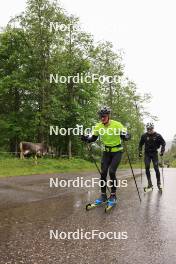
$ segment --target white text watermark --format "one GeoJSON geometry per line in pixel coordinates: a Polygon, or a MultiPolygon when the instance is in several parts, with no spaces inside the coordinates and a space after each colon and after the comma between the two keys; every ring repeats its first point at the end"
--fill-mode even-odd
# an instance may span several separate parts
{"type": "Polygon", "coordinates": [[[95,84],[93,83],[98,82],[101,84],[105,84],[105,83],[109,84],[113,84],[113,83],[117,84],[118,82],[118,75],[111,76],[95,74],[88,74],[78,73],[74,76],[67,76],[56,74],[50,74],[49,80],[51,84],[52,83],[71,84],[69,83],[78,84],[84,84],[82,83],[91,84],[95,84]]]}
{"type": "Polygon", "coordinates": [[[83,125],[81,125],[77,124],[76,127],[72,128],[62,128],[64,127],[59,128],[59,126],[56,126],[50,125],[50,136],[53,135],[69,136],[72,135],[77,136],[86,135],[90,135],[92,131],[96,134],[98,133],[98,135],[102,136],[106,134],[107,135],[126,135],[127,133],[126,129],[124,128],[120,128],[102,127],[98,129],[97,130],[95,126],[92,126],[92,128],[84,128],[83,125]]]}
{"type": "Polygon", "coordinates": [[[82,229],[78,229],[75,231],[69,231],[65,232],[65,231],[54,230],[50,230],[49,233],[49,237],[52,241],[52,239],[59,240],[83,240],[83,239],[87,240],[91,240],[98,239],[102,240],[106,239],[111,240],[124,240],[128,239],[128,233],[126,232],[119,232],[113,231],[105,232],[98,230],[85,231],[85,230],[81,228],[82,229]]]}
{"type": "Polygon", "coordinates": [[[124,188],[128,186],[127,180],[126,179],[120,180],[107,180],[106,182],[103,180],[101,180],[98,178],[85,179],[82,177],[78,177],[75,179],[69,179],[67,180],[63,179],[59,179],[58,177],[56,178],[50,178],[49,183],[50,188],[73,188],[93,188],[96,186],[102,187],[107,186],[108,186],[108,188],[114,187],[121,188],[121,187],[124,188]]]}

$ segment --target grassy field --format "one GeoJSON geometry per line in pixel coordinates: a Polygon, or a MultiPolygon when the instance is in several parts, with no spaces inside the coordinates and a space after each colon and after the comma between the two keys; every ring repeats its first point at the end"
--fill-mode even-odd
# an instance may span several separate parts
{"type": "MultiPolygon", "coordinates": [[[[70,172],[91,171],[96,171],[96,169],[94,163],[81,159],[77,158],[67,159],[44,159],[38,159],[38,163],[36,166],[34,159],[29,159],[21,160],[17,158],[5,157],[4,157],[0,159],[0,177],[15,176],[29,175],[36,174],[48,174],[57,173],[70,172]]],[[[121,165],[120,168],[128,169],[130,165],[126,164],[128,165],[121,165]]],[[[141,164],[133,164],[134,169],[135,168],[139,168],[141,164]]],[[[99,162],[98,165],[100,165],[99,162]]]]}
{"type": "Polygon", "coordinates": [[[31,175],[34,174],[50,174],[54,173],[71,172],[94,170],[94,164],[91,163],[87,161],[80,159],[76,159],[74,158],[69,160],[67,159],[38,159],[38,163],[36,166],[34,159],[28,159],[22,160],[15,158],[2,158],[4,159],[0,159],[0,177],[9,176],[31,175]]]}
{"type": "Polygon", "coordinates": [[[176,160],[175,160],[171,162],[171,167],[172,167],[176,168],[176,160]]]}

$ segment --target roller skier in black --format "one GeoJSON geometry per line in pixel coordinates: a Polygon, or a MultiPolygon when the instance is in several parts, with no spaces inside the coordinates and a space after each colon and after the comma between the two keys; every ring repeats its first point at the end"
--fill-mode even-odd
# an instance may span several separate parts
{"type": "Polygon", "coordinates": [[[142,149],[143,145],[145,145],[144,156],[144,160],[145,164],[146,174],[148,182],[148,187],[144,188],[144,191],[152,190],[153,189],[153,185],[151,179],[150,168],[150,164],[152,160],[153,164],[156,175],[158,189],[161,191],[162,189],[160,175],[158,157],[158,150],[161,146],[160,155],[162,157],[165,151],[165,145],[166,145],[165,141],[162,136],[158,133],[154,131],[154,124],[152,123],[147,123],[146,127],[147,131],[147,132],[142,135],[139,144],[139,157],[142,158],[142,149]]]}

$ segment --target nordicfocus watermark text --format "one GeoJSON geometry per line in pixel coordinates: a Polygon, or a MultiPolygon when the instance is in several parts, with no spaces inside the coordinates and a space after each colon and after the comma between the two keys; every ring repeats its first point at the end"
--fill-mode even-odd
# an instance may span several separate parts
{"type": "Polygon", "coordinates": [[[92,84],[96,82],[98,82],[101,84],[109,83],[108,84],[118,83],[118,75],[111,76],[95,74],[89,74],[77,73],[77,75],[73,76],[59,76],[59,74],[50,74],[50,83],[59,83],[64,84],[68,83],[81,84],[85,83],[88,84],[92,84]]]}
{"type": "Polygon", "coordinates": [[[52,239],[59,240],[81,240],[85,239],[86,240],[91,240],[98,239],[102,240],[106,239],[113,240],[111,239],[120,240],[124,240],[128,239],[128,233],[126,232],[118,232],[114,231],[105,232],[98,230],[85,231],[85,230],[81,228],[82,229],[77,229],[76,231],[72,232],[68,232],[56,230],[50,230],[49,233],[49,237],[52,241],[52,239]]]}
{"type": "Polygon", "coordinates": [[[79,136],[89,134],[91,134],[91,131],[98,132],[99,135],[101,136],[106,134],[107,135],[126,135],[126,129],[122,128],[123,129],[117,128],[103,128],[103,127],[97,130],[96,130],[95,126],[92,126],[92,128],[84,128],[83,125],[79,125],[77,124],[75,128],[62,128],[64,127],[59,128],[59,126],[50,126],[50,135],[58,135],[65,136],[70,135],[79,136]]]}
{"type": "Polygon", "coordinates": [[[74,31],[78,31],[80,28],[79,26],[71,23],[69,24],[62,24],[58,22],[50,22],[50,24],[49,29],[50,33],[55,32],[60,32],[58,31],[65,32],[70,31],[70,30],[74,31]]]}
{"type": "Polygon", "coordinates": [[[107,180],[107,182],[103,181],[98,178],[85,179],[82,177],[78,177],[75,179],[68,179],[68,180],[56,178],[50,178],[49,181],[49,187],[52,188],[73,188],[71,187],[78,188],[94,188],[95,186],[104,187],[105,185],[109,187],[110,188],[114,186],[118,188],[122,187],[123,188],[127,187],[128,185],[127,181],[126,179],[120,180],[107,180]]]}

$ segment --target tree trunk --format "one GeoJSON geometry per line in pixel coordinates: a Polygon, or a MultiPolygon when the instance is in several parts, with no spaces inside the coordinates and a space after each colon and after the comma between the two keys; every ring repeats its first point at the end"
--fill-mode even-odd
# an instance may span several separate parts
{"type": "Polygon", "coordinates": [[[72,143],[71,138],[69,135],[68,144],[68,157],[71,158],[72,156],[72,143]]]}

